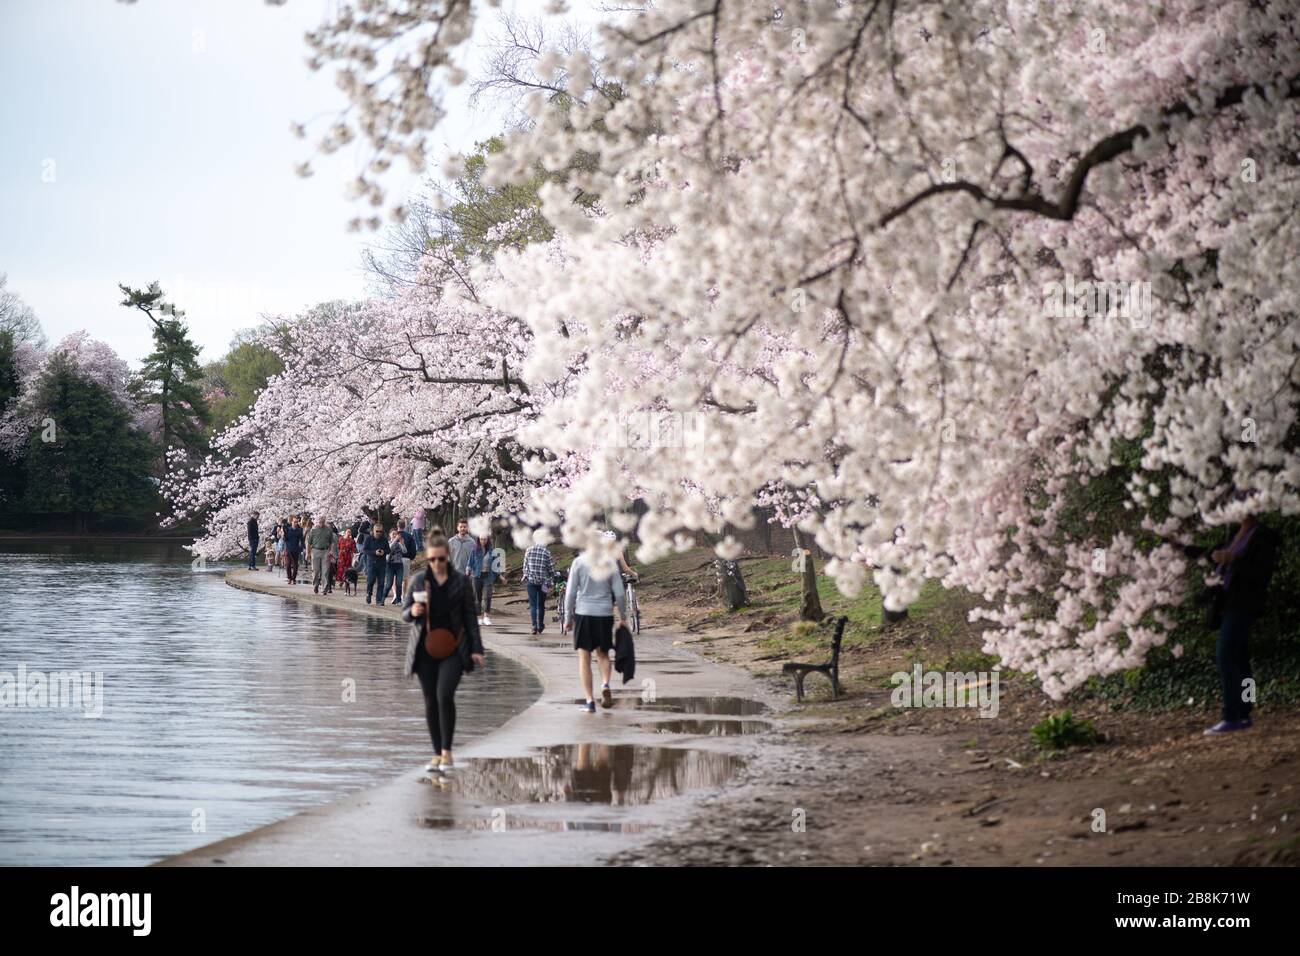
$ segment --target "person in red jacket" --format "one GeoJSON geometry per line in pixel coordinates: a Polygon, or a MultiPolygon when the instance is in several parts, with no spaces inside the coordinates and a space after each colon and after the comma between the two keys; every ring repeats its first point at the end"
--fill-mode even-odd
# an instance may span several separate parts
{"type": "Polygon", "coordinates": [[[336,569],[336,580],[343,583],[345,571],[352,566],[354,556],[356,552],[356,544],[350,528],[345,529],[338,543],[338,561],[336,569]]]}

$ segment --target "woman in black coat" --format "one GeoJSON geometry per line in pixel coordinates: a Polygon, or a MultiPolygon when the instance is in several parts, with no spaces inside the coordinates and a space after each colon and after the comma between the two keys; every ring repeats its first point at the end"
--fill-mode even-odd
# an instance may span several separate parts
{"type": "Polygon", "coordinates": [[[1223,543],[1209,554],[1223,583],[1212,591],[1209,623],[1218,627],[1219,634],[1216,646],[1216,661],[1219,671],[1223,701],[1222,719],[1204,732],[1208,735],[1217,735],[1251,728],[1251,714],[1254,698],[1253,676],[1249,659],[1249,633],[1266,608],[1268,590],[1276,558],[1277,534],[1251,514],[1229,531],[1223,543]]]}
{"type": "Polygon", "coordinates": [[[447,538],[435,535],[427,540],[428,567],[415,575],[403,599],[402,619],[411,625],[405,669],[419,678],[425,702],[426,720],[435,754],[428,766],[428,771],[449,774],[453,771],[452,745],[456,717],[454,696],[462,675],[485,663],[472,586],[469,578],[451,568],[447,538]],[[454,646],[434,647],[439,653],[431,653],[426,638],[431,632],[434,636],[433,644],[439,644],[438,637],[454,638],[454,646]]]}

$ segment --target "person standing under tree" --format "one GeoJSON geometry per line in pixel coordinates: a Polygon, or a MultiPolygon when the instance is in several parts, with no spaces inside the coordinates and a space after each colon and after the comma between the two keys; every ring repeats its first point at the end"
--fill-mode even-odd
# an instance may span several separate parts
{"type": "Polygon", "coordinates": [[[296,585],[298,572],[299,558],[303,548],[304,535],[297,516],[293,516],[285,532],[284,549],[285,568],[287,583],[296,585]]]}
{"type": "Polygon", "coordinates": [[[440,535],[429,535],[426,552],[428,567],[416,574],[403,601],[402,619],[411,625],[406,658],[406,672],[418,676],[424,698],[426,721],[435,753],[427,768],[431,772],[450,774],[454,767],[452,752],[456,714],[454,696],[462,675],[485,663],[485,656],[474,608],[471,585],[468,579],[450,566],[450,552],[447,539],[440,535]]]}
{"type": "Polygon", "coordinates": [[[246,528],[248,543],[248,570],[256,570],[258,559],[259,531],[258,519],[259,515],[258,511],[253,511],[247,523],[246,528]]]}
{"type": "Polygon", "coordinates": [[[1213,593],[1212,617],[1217,618],[1219,634],[1216,645],[1216,661],[1219,672],[1223,702],[1222,719],[1204,732],[1208,737],[1252,728],[1253,677],[1249,657],[1249,634],[1266,607],[1268,590],[1275,562],[1278,543],[1276,532],[1260,522],[1256,515],[1247,515],[1237,527],[1230,529],[1223,545],[1209,554],[1223,583],[1213,593]]]}
{"type": "Polygon", "coordinates": [[[452,565],[459,573],[465,574],[467,569],[470,557],[476,545],[474,538],[468,534],[468,523],[464,518],[457,522],[457,533],[449,541],[449,552],[452,565]]]}
{"type": "Polygon", "coordinates": [[[467,572],[474,586],[476,605],[480,625],[491,626],[490,616],[494,584],[498,575],[496,568],[497,557],[492,546],[492,539],[490,535],[477,537],[475,548],[471,555],[467,572]]]}
{"type": "Polygon", "coordinates": [[[377,598],[377,602],[382,606],[386,589],[387,559],[388,551],[387,540],[384,535],[382,526],[375,525],[371,531],[365,535],[361,546],[362,552],[365,556],[367,581],[366,590],[366,604],[372,604],[372,594],[377,598]]]}
{"type": "Polygon", "coordinates": [[[407,523],[404,518],[397,522],[404,549],[403,566],[403,579],[409,584],[412,577],[411,565],[414,558],[419,552],[414,536],[407,529],[407,523]]]}
{"type": "Polygon", "coordinates": [[[282,568],[284,563],[283,558],[285,547],[285,530],[286,524],[283,518],[276,524],[274,545],[275,553],[275,560],[274,564],[277,569],[282,568]]]}
{"type": "Polygon", "coordinates": [[[329,556],[332,548],[336,547],[337,537],[329,525],[322,521],[313,526],[307,536],[310,550],[313,590],[319,594],[322,584],[328,587],[329,567],[329,556]]]}
{"type": "Polygon", "coordinates": [[[299,533],[297,540],[297,562],[294,583],[301,583],[306,584],[306,582],[299,582],[297,571],[307,564],[308,558],[308,553],[306,541],[308,533],[311,529],[311,520],[309,515],[301,515],[297,518],[299,533]]]}
{"type": "Polygon", "coordinates": [[[522,571],[522,578],[526,585],[532,628],[531,632],[534,636],[543,632],[545,620],[545,600],[554,578],[555,566],[553,557],[545,543],[546,537],[542,528],[533,532],[533,543],[525,553],[522,571]]]}
{"type": "Polygon", "coordinates": [[[332,593],[337,572],[341,540],[339,535],[337,526],[333,521],[328,524],[332,534],[331,546],[329,551],[323,593],[328,594],[332,593]]]}
{"type": "MultiPolygon", "coordinates": [[[[406,555],[406,550],[402,535],[397,527],[393,527],[389,535],[388,574],[389,583],[394,594],[393,604],[399,606],[402,602],[402,589],[405,567],[409,560],[406,555]]],[[[387,594],[386,589],[379,602],[383,604],[387,594]]]]}
{"type": "Polygon", "coordinates": [[[417,554],[423,547],[423,541],[425,525],[425,511],[423,507],[418,507],[415,511],[411,521],[411,533],[414,539],[415,547],[413,554],[417,554]]]}
{"type": "Polygon", "coordinates": [[[345,572],[352,567],[353,562],[356,551],[356,545],[351,528],[344,530],[339,542],[339,551],[336,578],[340,584],[345,580],[345,572]]]}
{"type": "Polygon", "coordinates": [[[622,579],[616,563],[611,560],[610,574],[601,580],[596,577],[585,552],[571,563],[564,598],[566,607],[565,630],[574,633],[574,649],[578,652],[581,685],[585,696],[584,709],[589,713],[596,713],[590,656],[595,652],[602,676],[602,706],[608,708],[614,706],[610,687],[611,671],[610,652],[613,648],[615,619],[612,611],[617,610],[619,627],[626,625],[626,598],[622,579]]]}

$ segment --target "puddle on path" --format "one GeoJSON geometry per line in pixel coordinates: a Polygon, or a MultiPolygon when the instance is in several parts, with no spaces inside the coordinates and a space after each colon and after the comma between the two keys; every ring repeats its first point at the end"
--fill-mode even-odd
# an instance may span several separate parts
{"type": "Polygon", "coordinates": [[[641,723],[636,726],[658,733],[700,736],[735,736],[761,733],[772,727],[766,721],[722,719],[687,719],[685,720],[670,720],[651,723],[641,723]]]}
{"type": "Polygon", "coordinates": [[[435,776],[427,779],[433,790],[493,805],[540,803],[571,803],[634,806],[674,797],[689,791],[718,787],[737,773],[744,765],[743,757],[711,751],[663,747],[585,743],[540,748],[527,757],[473,758],[448,778],[435,776]]]}
{"type": "MultiPolygon", "coordinates": [[[[715,697],[659,697],[652,701],[644,701],[639,696],[614,694],[614,708],[699,715],[743,717],[764,714],[767,710],[766,705],[758,701],[742,698],[721,696],[715,697]]],[[[573,704],[583,704],[582,700],[574,698],[573,704]]]]}
{"type": "Polygon", "coordinates": [[[495,832],[524,830],[558,832],[581,831],[615,833],[642,833],[655,829],[657,825],[643,822],[617,822],[570,820],[555,820],[508,813],[503,810],[493,816],[452,818],[448,817],[425,817],[419,822],[426,828],[444,830],[491,831],[495,832]]]}

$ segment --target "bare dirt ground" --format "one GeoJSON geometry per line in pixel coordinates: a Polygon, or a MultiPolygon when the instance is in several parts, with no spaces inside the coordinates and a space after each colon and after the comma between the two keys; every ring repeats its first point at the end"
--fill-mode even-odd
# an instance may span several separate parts
{"type": "Polygon", "coordinates": [[[1217,718],[1217,701],[1197,701],[1173,711],[1118,711],[1100,700],[1073,706],[1075,716],[1092,719],[1104,742],[1047,756],[1034,745],[1029,728],[1059,709],[1025,679],[1002,680],[998,717],[981,719],[975,709],[895,708],[890,703],[890,674],[976,652],[980,643],[962,608],[942,607],[847,646],[840,663],[847,696],[795,704],[791,680],[779,674],[783,660],[824,660],[825,635],[783,643],[792,619],[788,602],[769,600],[752,587],[753,607],[733,615],[718,615],[708,563],[697,553],[646,568],[640,593],[647,627],[672,627],[688,634],[682,643],[709,658],[743,666],[789,698],[790,707],[739,783],[700,803],[692,822],[612,861],[625,864],[1140,865],[1259,865],[1300,863],[1300,711],[1259,706],[1254,730],[1222,738],[1206,738],[1200,732],[1217,718]],[[1097,811],[1104,811],[1105,831],[1099,830],[1097,811]]]}

